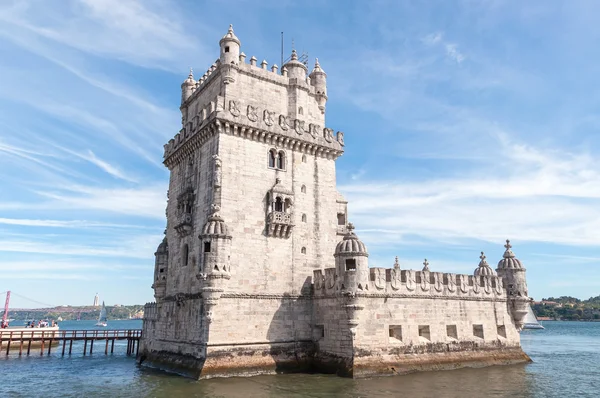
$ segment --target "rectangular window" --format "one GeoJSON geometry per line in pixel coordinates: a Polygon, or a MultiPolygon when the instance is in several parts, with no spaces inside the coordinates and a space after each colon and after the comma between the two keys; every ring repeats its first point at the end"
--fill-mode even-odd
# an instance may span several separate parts
{"type": "Polygon", "coordinates": [[[225,53],[227,53],[231,50],[230,49],[227,45],[227,47],[225,47],[225,53]]]}
{"type": "Polygon", "coordinates": [[[207,253],[211,251],[211,243],[209,242],[204,242],[204,252],[207,253]]]}
{"type": "Polygon", "coordinates": [[[356,260],[354,259],[347,259],[345,263],[346,269],[346,271],[351,270],[356,270],[356,260]]]}
{"type": "Polygon", "coordinates": [[[473,325],[473,334],[474,336],[479,338],[484,339],[484,334],[483,325],[473,325]]]}
{"type": "Polygon", "coordinates": [[[498,325],[497,328],[497,333],[499,337],[507,338],[506,337],[506,329],[505,325],[498,325]]]}
{"type": "Polygon", "coordinates": [[[457,329],[456,325],[448,325],[446,326],[447,332],[447,337],[454,339],[458,339],[457,333],[457,329]]]}
{"type": "Polygon", "coordinates": [[[346,224],[346,218],[344,213],[338,213],[337,215],[338,225],[345,226],[346,224]]]}
{"type": "Polygon", "coordinates": [[[430,327],[427,325],[419,325],[418,327],[419,337],[428,340],[426,341],[430,341],[431,340],[430,331],[430,327]]]}
{"type": "Polygon", "coordinates": [[[314,340],[318,341],[319,340],[324,338],[325,336],[324,325],[315,325],[313,332],[314,340]]]}
{"type": "Polygon", "coordinates": [[[402,342],[402,326],[398,325],[389,325],[389,342],[393,343],[402,342]]]}

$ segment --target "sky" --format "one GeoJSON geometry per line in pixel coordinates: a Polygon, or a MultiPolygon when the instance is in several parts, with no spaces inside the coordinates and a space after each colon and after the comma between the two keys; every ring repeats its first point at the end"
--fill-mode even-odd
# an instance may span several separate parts
{"type": "Polygon", "coordinates": [[[477,267],[481,250],[493,266],[502,258],[504,241],[509,237],[515,253],[526,267],[530,295],[536,299],[567,294],[583,299],[600,294],[600,115],[600,82],[598,2],[586,1],[354,1],[229,0],[225,6],[213,1],[97,0],[5,0],[0,3],[0,292],[14,291],[11,307],[38,307],[42,304],[91,305],[96,291],[107,304],[139,304],[152,301],[153,254],[164,233],[168,171],[162,164],[163,145],[180,129],[180,85],[191,68],[204,72],[219,56],[219,41],[232,23],[245,54],[279,64],[282,30],[287,58],[293,42],[298,52],[308,52],[310,67],[316,56],[328,76],[327,126],[345,133],[345,153],[337,162],[337,187],[349,201],[349,217],[370,252],[370,266],[391,267],[397,255],[402,268],[420,269],[426,257],[432,271],[470,273],[477,267]]]}

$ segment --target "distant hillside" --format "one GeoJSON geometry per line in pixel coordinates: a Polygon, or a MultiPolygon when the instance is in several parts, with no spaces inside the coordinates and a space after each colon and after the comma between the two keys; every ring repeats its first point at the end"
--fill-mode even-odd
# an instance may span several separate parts
{"type": "MultiPolygon", "coordinates": [[[[76,320],[79,316],[81,320],[93,320],[98,318],[100,310],[100,306],[92,310],[89,306],[83,307],[72,306],[74,307],[68,307],[72,312],[43,312],[23,311],[9,312],[9,318],[17,320],[45,319],[52,320],[57,320],[59,316],[64,320],[76,320]]],[[[137,317],[141,318],[143,315],[143,305],[133,305],[129,306],[106,306],[108,320],[125,319],[133,318],[137,317]]]]}
{"type": "Polygon", "coordinates": [[[536,302],[532,305],[533,310],[537,317],[545,317],[558,320],[600,320],[600,296],[592,297],[587,300],[582,300],[568,296],[563,296],[556,298],[554,297],[544,298],[540,301],[536,302]]]}

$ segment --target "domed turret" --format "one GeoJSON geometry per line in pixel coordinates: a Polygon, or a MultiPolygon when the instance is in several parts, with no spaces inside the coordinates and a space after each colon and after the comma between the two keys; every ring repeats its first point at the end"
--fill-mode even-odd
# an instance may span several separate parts
{"type": "Polygon", "coordinates": [[[498,265],[498,269],[523,269],[521,261],[517,259],[511,249],[510,240],[506,240],[505,251],[503,255],[503,259],[499,261],[498,265]]]}
{"type": "Polygon", "coordinates": [[[164,298],[166,289],[166,284],[168,265],[168,244],[166,236],[163,240],[159,245],[155,254],[155,263],[154,282],[152,286],[155,292],[154,294],[157,302],[159,302],[164,298]]]}
{"type": "Polygon", "coordinates": [[[192,94],[195,87],[196,83],[193,76],[193,71],[190,67],[190,72],[187,79],[182,83],[181,87],[182,91],[181,102],[182,104],[189,99],[192,94]]]}
{"type": "Polygon", "coordinates": [[[203,227],[202,233],[199,237],[202,243],[202,249],[203,253],[201,266],[204,273],[208,274],[218,272],[225,272],[229,273],[229,262],[231,239],[228,228],[224,220],[219,214],[220,207],[213,204],[212,209],[213,212],[203,227]]]}
{"type": "Polygon", "coordinates": [[[303,81],[306,79],[306,75],[308,70],[304,64],[298,60],[298,58],[295,48],[292,52],[290,60],[282,66],[287,70],[287,74],[289,78],[295,78],[303,81]]]}
{"type": "Polygon", "coordinates": [[[324,111],[327,98],[327,89],[326,80],[327,74],[322,70],[317,57],[314,68],[309,76],[310,78],[310,84],[315,87],[315,90],[320,111],[324,111]]]}
{"type": "Polygon", "coordinates": [[[474,272],[474,276],[496,276],[496,272],[490,267],[486,260],[486,256],[485,256],[484,252],[481,252],[480,261],[478,268],[476,268],[474,272]]]}
{"type": "Polygon", "coordinates": [[[241,44],[239,39],[234,34],[232,25],[230,25],[227,34],[219,41],[220,47],[220,60],[222,64],[233,64],[237,65],[239,63],[240,55],[240,48],[241,44]]]}
{"type": "Polygon", "coordinates": [[[342,285],[337,288],[349,292],[355,292],[359,290],[368,290],[369,279],[368,254],[366,247],[362,241],[358,238],[354,232],[354,226],[350,222],[347,227],[348,232],[341,241],[337,244],[334,256],[336,260],[336,273],[342,285]]]}
{"type": "Polygon", "coordinates": [[[228,229],[226,224],[221,216],[217,213],[213,213],[209,218],[207,222],[204,226],[202,234],[203,236],[220,237],[229,237],[228,229]]]}
{"type": "Polygon", "coordinates": [[[510,240],[507,239],[505,247],[506,249],[502,260],[499,261],[497,270],[498,276],[503,279],[503,284],[507,292],[507,296],[512,315],[516,326],[519,330],[522,328],[524,320],[529,308],[529,300],[526,279],[526,271],[520,260],[517,259],[511,249],[510,240]]]}

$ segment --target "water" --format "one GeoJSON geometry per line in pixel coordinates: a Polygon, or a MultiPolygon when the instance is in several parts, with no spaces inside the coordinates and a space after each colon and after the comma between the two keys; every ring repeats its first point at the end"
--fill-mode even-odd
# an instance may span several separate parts
{"type": "MultiPolygon", "coordinates": [[[[49,357],[21,357],[0,355],[0,396],[23,397],[227,397],[259,398],[264,397],[412,397],[460,398],[483,397],[598,397],[600,389],[600,323],[566,322],[545,322],[546,330],[526,331],[522,332],[522,344],[525,350],[534,360],[532,364],[422,373],[402,376],[355,380],[326,375],[312,375],[300,374],[196,381],[136,367],[134,359],[126,356],[124,348],[116,350],[117,354],[107,357],[103,353],[83,357],[80,350],[70,358],[54,354],[49,357]]],[[[62,322],[61,329],[93,329],[94,321],[62,322]]],[[[141,321],[109,321],[109,328],[131,329],[141,327],[141,321]]]]}

